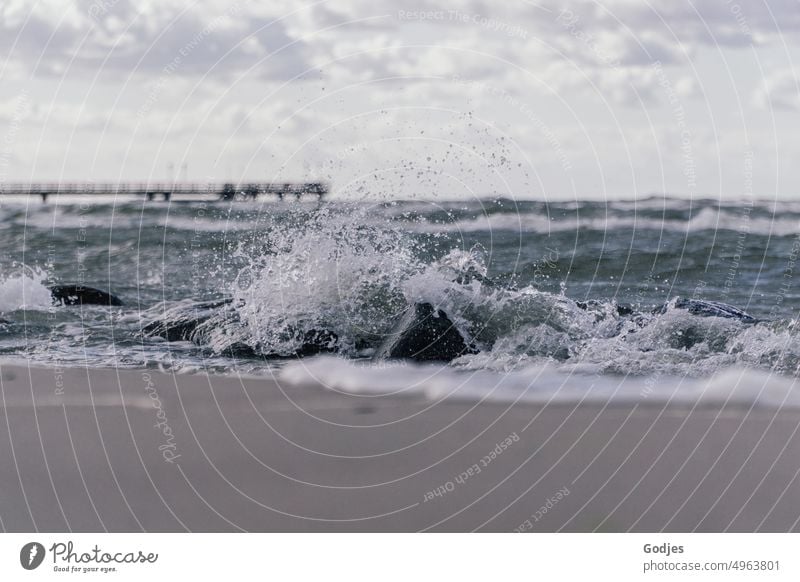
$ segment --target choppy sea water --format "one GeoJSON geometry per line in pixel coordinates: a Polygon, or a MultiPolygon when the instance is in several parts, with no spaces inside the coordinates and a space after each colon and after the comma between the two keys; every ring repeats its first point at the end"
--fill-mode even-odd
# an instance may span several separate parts
{"type": "Polygon", "coordinates": [[[0,358],[61,366],[163,367],[184,372],[279,374],[288,382],[316,379],[338,389],[363,392],[431,391],[492,398],[579,399],[598,393],[604,398],[675,398],[709,391],[748,400],[794,401],[793,386],[800,364],[800,328],[796,319],[800,301],[800,202],[725,202],[655,197],[633,201],[521,202],[506,200],[435,202],[145,202],[134,200],[16,201],[0,205],[0,319],[0,358]],[[405,306],[428,301],[446,312],[467,340],[474,338],[480,353],[465,355],[444,366],[371,362],[370,357],[405,306]],[[143,337],[142,326],[170,308],[190,301],[233,297],[241,325],[225,332],[257,352],[253,357],[228,357],[214,340],[205,345],[143,337]],[[79,283],[111,291],[124,301],[124,307],[53,307],[45,284],[79,283]],[[330,329],[339,339],[339,355],[296,361],[257,354],[291,354],[307,329],[330,329]],[[730,303],[762,321],[756,324],[715,317],[702,317],[674,307],[676,298],[705,299],[730,303]],[[619,305],[645,314],[636,321],[616,312],[619,305]],[[578,306],[593,299],[590,309],[578,306]]]}

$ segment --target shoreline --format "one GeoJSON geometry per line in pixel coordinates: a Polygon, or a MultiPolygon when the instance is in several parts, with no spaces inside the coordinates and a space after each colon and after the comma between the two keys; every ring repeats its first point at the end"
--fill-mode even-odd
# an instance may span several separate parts
{"type": "Polygon", "coordinates": [[[265,377],[162,373],[154,369],[100,369],[30,366],[0,362],[2,402],[0,437],[0,526],[6,531],[609,531],[791,531],[800,529],[800,454],[800,410],[713,405],[613,404],[474,402],[452,398],[433,401],[422,395],[343,394],[312,385],[290,385],[265,377]],[[60,372],[63,391],[57,392],[56,371],[60,372]]]}

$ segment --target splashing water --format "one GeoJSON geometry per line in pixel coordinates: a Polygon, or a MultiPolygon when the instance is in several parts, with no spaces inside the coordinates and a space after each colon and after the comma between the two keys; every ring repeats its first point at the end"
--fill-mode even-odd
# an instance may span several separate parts
{"type": "MultiPolygon", "coordinates": [[[[566,376],[704,377],[742,366],[793,377],[800,366],[800,328],[791,316],[800,306],[800,293],[783,277],[799,245],[794,234],[763,234],[754,228],[743,241],[737,232],[715,228],[718,216],[735,215],[738,209],[661,200],[648,204],[510,204],[501,200],[488,203],[328,203],[321,207],[299,204],[208,206],[186,204],[172,208],[168,217],[156,206],[115,208],[113,232],[102,227],[111,209],[95,208],[87,216],[96,220],[83,249],[86,284],[114,290],[128,304],[116,310],[97,306],[52,308],[44,271],[19,268],[9,260],[0,283],[0,354],[101,366],[170,366],[178,369],[262,372],[284,364],[263,355],[291,356],[311,331],[328,331],[342,359],[369,358],[392,330],[398,315],[415,302],[428,302],[445,312],[465,339],[481,351],[453,360],[448,371],[459,375],[512,373],[531,378],[543,369],[566,376]],[[232,297],[219,317],[210,319],[197,343],[141,339],[142,322],[171,308],[232,297]],[[754,324],[716,317],[702,317],[676,307],[671,298],[695,296],[699,280],[705,282],[700,297],[732,304],[765,321],[754,324]],[[736,250],[742,258],[732,283],[727,283],[731,263],[721,256],[736,250]],[[233,344],[249,347],[233,359],[225,349],[233,344]],[[619,315],[618,305],[631,307],[635,314],[619,315]]],[[[76,230],[84,217],[71,208],[53,229],[52,210],[41,209],[32,217],[10,206],[7,239],[28,243],[25,260],[47,264],[50,281],[74,282],[76,230]]],[[[800,209],[787,203],[778,214],[796,222],[800,209]]],[[[752,214],[765,221],[772,220],[771,209],[757,207],[752,214]]]]}
{"type": "Polygon", "coordinates": [[[346,354],[353,354],[387,332],[393,316],[400,312],[405,304],[401,283],[422,267],[414,255],[413,245],[398,231],[364,224],[357,213],[334,213],[324,209],[311,214],[292,216],[293,228],[272,224],[258,243],[265,252],[254,256],[251,248],[241,248],[242,253],[255,258],[239,275],[233,291],[234,305],[242,325],[242,335],[237,339],[254,348],[268,349],[270,353],[290,355],[298,348],[305,333],[321,329],[333,331],[341,339],[340,350],[346,354]]]}
{"type": "Polygon", "coordinates": [[[9,312],[27,309],[45,309],[52,305],[52,296],[50,291],[44,284],[46,273],[38,269],[27,269],[20,272],[7,275],[0,283],[0,312],[9,312]]]}
{"type": "Polygon", "coordinates": [[[234,341],[246,345],[259,353],[289,356],[299,350],[308,332],[323,330],[335,333],[339,353],[347,357],[369,356],[390,332],[399,313],[416,302],[427,302],[446,312],[466,339],[481,349],[479,354],[461,356],[451,364],[455,369],[509,371],[546,363],[582,373],[637,375],[658,374],[704,376],[731,365],[748,365],[793,375],[800,364],[800,343],[794,335],[794,325],[785,321],[751,325],[732,319],[700,317],[669,304],[662,314],[644,308],[634,317],[619,316],[616,301],[600,301],[582,307],[564,293],[543,292],[532,285],[518,287],[494,284],[487,276],[487,253],[479,244],[469,249],[447,249],[435,259],[402,231],[367,220],[354,207],[350,212],[321,211],[294,214],[290,225],[270,223],[257,238],[240,248],[240,255],[248,257],[250,263],[240,271],[232,291],[236,320],[220,326],[208,342],[219,353],[234,341]]]}

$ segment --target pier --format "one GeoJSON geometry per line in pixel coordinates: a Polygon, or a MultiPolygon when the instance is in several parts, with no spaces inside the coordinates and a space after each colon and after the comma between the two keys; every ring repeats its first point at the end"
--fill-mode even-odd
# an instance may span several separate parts
{"type": "Polygon", "coordinates": [[[240,199],[254,200],[261,196],[272,196],[281,200],[288,196],[293,196],[298,199],[305,196],[313,196],[320,199],[329,192],[327,184],[320,182],[297,182],[283,183],[261,182],[244,182],[240,183],[228,182],[221,183],[213,182],[204,183],[196,182],[159,182],[144,181],[140,182],[105,183],[95,182],[48,182],[26,183],[0,183],[0,195],[27,195],[40,197],[44,203],[50,196],[67,195],[119,195],[144,197],[148,200],[199,197],[215,197],[220,200],[229,201],[240,199]]]}

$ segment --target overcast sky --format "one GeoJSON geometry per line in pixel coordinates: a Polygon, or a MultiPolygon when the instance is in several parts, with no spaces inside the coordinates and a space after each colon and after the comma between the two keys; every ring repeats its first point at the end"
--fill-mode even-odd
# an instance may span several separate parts
{"type": "Polygon", "coordinates": [[[90,2],[3,0],[0,11],[0,181],[111,179],[269,180],[328,179],[339,196],[414,197],[619,198],[661,193],[725,199],[791,197],[800,194],[800,64],[800,0],[606,0],[602,2],[455,1],[447,2],[373,0],[234,2],[207,0],[195,2],[100,0],[90,2]]]}

